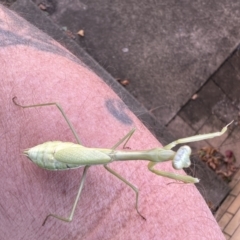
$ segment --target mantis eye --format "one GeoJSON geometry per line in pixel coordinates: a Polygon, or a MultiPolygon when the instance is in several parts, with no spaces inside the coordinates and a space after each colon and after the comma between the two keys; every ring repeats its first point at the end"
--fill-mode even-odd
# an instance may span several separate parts
{"type": "Polygon", "coordinates": [[[173,160],[172,164],[173,168],[177,169],[178,170],[180,169],[189,167],[191,165],[190,156],[191,152],[191,148],[189,146],[185,145],[185,146],[180,147],[176,153],[173,160]]]}

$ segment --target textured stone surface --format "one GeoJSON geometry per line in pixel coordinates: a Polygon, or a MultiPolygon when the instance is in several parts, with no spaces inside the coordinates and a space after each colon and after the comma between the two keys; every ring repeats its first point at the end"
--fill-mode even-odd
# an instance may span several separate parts
{"type": "Polygon", "coordinates": [[[66,1],[57,1],[56,10],[51,13],[51,17],[61,26],[67,26],[74,34],[81,29],[85,29],[85,37],[77,39],[81,46],[111,74],[114,78],[129,79],[130,83],[127,89],[148,109],[163,106],[154,112],[159,122],[168,123],[188,100],[210,76],[236,47],[239,42],[240,34],[239,30],[240,18],[239,12],[240,2],[231,0],[211,1],[177,1],[173,0],[167,1],[162,0],[147,2],[142,0],[137,2],[133,0],[115,1],[66,1]]]}

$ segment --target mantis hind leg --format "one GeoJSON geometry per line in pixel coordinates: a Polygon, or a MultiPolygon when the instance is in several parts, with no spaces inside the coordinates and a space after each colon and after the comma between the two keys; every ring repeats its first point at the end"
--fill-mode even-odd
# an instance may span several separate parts
{"type": "Polygon", "coordinates": [[[44,226],[46,222],[49,217],[53,217],[66,222],[71,222],[73,218],[76,207],[80,196],[83,188],[86,176],[87,170],[88,170],[90,166],[85,166],[84,169],[82,177],[81,177],[79,189],[73,205],[72,208],[71,213],[70,211],[69,217],[66,218],[64,217],[53,214],[51,214],[47,215],[47,216],[44,221],[42,225],[43,226],[44,226]]]}
{"type": "Polygon", "coordinates": [[[123,182],[127,185],[134,191],[136,195],[136,199],[135,206],[137,213],[145,220],[147,219],[139,212],[138,207],[138,203],[139,191],[137,187],[136,187],[128,181],[115,171],[110,168],[105,164],[104,166],[107,171],[108,171],[123,182]]]}
{"type": "Polygon", "coordinates": [[[81,142],[73,126],[68,118],[65,113],[63,109],[60,104],[56,103],[57,102],[47,103],[40,104],[28,105],[21,105],[16,102],[16,98],[18,97],[14,97],[12,100],[14,104],[20,107],[25,108],[30,108],[37,107],[48,106],[55,105],[59,110],[63,116],[72,132],[75,137],[75,138],[79,145],[80,143],[81,145],[81,142]]]}

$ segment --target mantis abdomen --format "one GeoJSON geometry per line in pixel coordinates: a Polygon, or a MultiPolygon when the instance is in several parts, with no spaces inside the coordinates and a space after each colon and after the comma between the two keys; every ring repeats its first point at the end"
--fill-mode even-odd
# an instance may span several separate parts
{"type": "Polygon", "coordinates": [[[79,144],[75,144],[70,142],[50,141],[25,150],[24,153],[28,158],[40,167],[49,170],[63,170],[81,167],[88,165],[106,164],[111,162],[111,157],[107,154],[95,149],[85,147],[79,144]],[[101,159],[101,163],[99,162],[99,158],[101,159]]]}

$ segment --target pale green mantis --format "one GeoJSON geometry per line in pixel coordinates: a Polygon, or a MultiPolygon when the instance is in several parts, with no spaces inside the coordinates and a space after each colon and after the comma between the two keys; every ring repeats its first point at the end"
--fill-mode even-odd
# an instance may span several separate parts
{"type": "Polygon", "coordinates": [[[24,154],[32,161],[40,167],[49,170],[64,170],[81,167],[85,167],[84,168],[78,191],[70,213],[68,217],[64,217],[53,214],[49,214],[44,220],[43,225],[46,223],[47,219],[51,216],[66,222],[71,222],[85,181],[87,171],[91,165],[103,165],[105,169],[115,176],[131,188],[135,192],[136,196],[135,207],[138,214],[144,219],[145,219],[138,210],[138,199],[139,191],[135,186],[109,167],[108,164],[114,161],[145,160],[149,161],[148,166],[149,171],[161,176],[181,181],[185,183],[198,183],[199,179],[186,175],[182,175],[170,172],[161,171],[154,168],[155,165],[161,162],[172,161],[173,168],[179,170],[190,166],[191,162],[190,163],[191,148],[186,145],[179,148],[176,152],[170,149],[179,144],[188,143],[213,138],[223,135],[227,130],[227,128],[232,122],[227,125],[219,132],[192,136],[190,137],[179,139],[163,147],[140,151],[116,150],[120,144],[124,143],[124,148],[136,129],[133,129],[110,149],[96,148],[89,148],[82,146],[74,128],[59,104],[54,102],[41,104],[27,105],[21,105],[16,102],[16,96],[13,99],[14,104],[23,108],[28,108],[54,105],[59,109],[66,121],[76,139],[77,144],[69,142],[53,141],[46,142],[31,148],[24,150],[24,154]]]}

